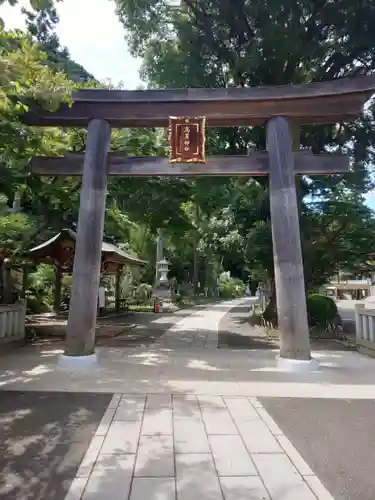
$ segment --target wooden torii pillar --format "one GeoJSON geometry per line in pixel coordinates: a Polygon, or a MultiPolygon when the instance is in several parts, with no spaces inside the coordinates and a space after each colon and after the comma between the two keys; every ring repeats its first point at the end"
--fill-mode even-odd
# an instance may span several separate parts
{"type": "Polygon", "coordinates": [[[73,97],[73,107],[63,105],[56,113],[44,112],[35,109],[25,117],[26,123],[36,126],[88,127],[86,154],[70,154],[56,158],[35,158],[32,162],[32,173],[39,175],[83,175],[73,275],[72,296],[68,322],[65,357],[90,357],[94,354],[96,313],[100,268],[100,251],[103,234],[107,175],[124,176],[247,176],[270,175],[270,199],[277,302],[281,345],[279,363],[283,368],[303,370],[314,369],[315,365],[311,360],[295,179],[295,174],[330,174],[349,171],[349,164],[347,158],[337,155],[314,155],[305,151],[293,152],[290,128],[294,124],[333,123],[357,119],[365,103],[375,91],[375,75],[364,77],[295,86],[274,87],[215,89],[188,89],[144,91],[113,91],[102,89],[87,89],[77,92],[73,97]],[[169,164],[166,158],[128,157],[124,154],[107,154],[110,140],[110,127],[167,127],[169,116],[206,116],[207,126],[242,126],[267,125],[267,152],[255,152],[245,156],[209,157],[204,165],[169,164]]]}

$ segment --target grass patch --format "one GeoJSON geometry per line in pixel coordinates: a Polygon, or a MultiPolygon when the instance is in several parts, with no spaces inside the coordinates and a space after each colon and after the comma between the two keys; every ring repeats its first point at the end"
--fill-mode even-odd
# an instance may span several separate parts
{"type": "Polygon", "coordinates": [[[250,313],[248,321],[251,326],[257,327],[261,327],[266,335],[268,340],[278,340],[280,336],[279,334],[279,330],[272,325],[272,324],[265,321],[259,308],[254,308],[250,313]]]}

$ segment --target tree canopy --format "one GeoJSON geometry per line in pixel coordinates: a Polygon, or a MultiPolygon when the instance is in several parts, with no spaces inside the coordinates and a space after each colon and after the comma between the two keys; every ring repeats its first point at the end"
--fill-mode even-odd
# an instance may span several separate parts
{"type": "MultiPolygon", "coordinates": [[[[117,0],[118,14],[124,25],[132,52],[144,59],[142,74],[151,87],[213,87],[297,84],[371,73],[375,69],[374,35],[370,20],[375,12],[375,1],[355,3],[346,0],[338,2],[308,0],[270,1],[183,0],[178,7],[165,0],[155,0],[151,2],[134,2],[130,0],[117,0]]],[[[342,151],[350,155],[352,166],[351,174],[298,178],[300,214],[307,286],[314,288],[325,282],[338,267],[350,266],[373,248],[373,213],[365,206],[363,194],[373,187],[373,104],[371,103],[362,117],[353,123],[301,127],[300,145],[316,152],[342,151]]],[[[221,187],[231,195],[216,198],[217,222],[223,224],[224,217],[231,229],[225,231],[226,237],[232,240],[232,251],[240,264],[241,273],[272,278],[273,268],[267,181],[255,178],[244,183],[236,178],[228,181],[221,187]]],[[[247,149],[265,149],[264,129],[259,127],[210,130],[208,146],[211,153],[244,154],[247,149]]]]}
{"type": "MultiPolygon", "coordinates": [[[[275,0],[182,0],[178,7],[167,0],[116,0],[117,10],[133,54],[143,58],[142,75],[147,85],[154,88],[251,86],[302,83],[372,73],[375,68],[375,34],[371,22],[375,13],[375,0],[359,2],[322,0],[287,0],[281,4],[275,0]]],[[[31,128],[24,125],[22,116],[33,100],[52,110],[64,101],[69,103],[72,89],[87,86],[103,86],[78,63],[72,60],[67,49],[61,46],[55,31],[58,18],[53,1],[39,0],[24,11],[27,29],[25,33],[1,28],[0,89],[0,245],[16,254],[33,240],[44,239],[60,228],[77,222],[80,182],[78,178],[30,177],[28,163],[33,155],[59,155],[67,151],[84,151],[86,132],[80,129],[31,128]],[[23,210],[14,210],[17,200],[23,210]]],[[[192,281],[196,289],[215,285],[219,272],[225,270],[247,282],[273,281],[273,262],[267,178],[172,179],[111,179],[109,184],[105,231],[117,243],[151,261],[155,254],[155,236],[158,228],[162,229],[167,255],[172,264],[171,274],[181,281],[192,281]]],[[[361,117],[354,122],[320,126],[303,126],[300,131],[300,144],[316,153],[340,151],[350,155],[351,174],[297,178],[306,285],[309,290],[315,290],[341,268],[357,268],[375,248],[375,217],[364,201],[364,194],[374,187],[374,105],[370,102],[361,117]]],[[[210,154],[245,154],[250,149],[265,149],[265,133],[262,127],[236,127],[207,130],[207,149],[210,154]]],[[[112,131],[111,149],[125,151],[130,155],[166,155],[166,132],[158,129],[128,129],[112,131]]],[[[152,282],[153,273],[150,267],[143,278],[152,282]]]]}

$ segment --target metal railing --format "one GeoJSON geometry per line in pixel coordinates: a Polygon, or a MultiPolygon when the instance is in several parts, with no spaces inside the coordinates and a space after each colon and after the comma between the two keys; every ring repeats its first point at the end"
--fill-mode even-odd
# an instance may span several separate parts
{"type": "Polygon", "coordinates": [[[25,300],[18,300],[15,304],[7,305],[0,305],[0,345],[10,342],[25,339],[26,302],[25,300]]]}

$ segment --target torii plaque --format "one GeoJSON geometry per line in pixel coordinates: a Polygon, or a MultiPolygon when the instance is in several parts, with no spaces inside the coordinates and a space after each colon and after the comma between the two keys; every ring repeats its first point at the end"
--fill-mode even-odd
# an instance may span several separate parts
{"type": "Polygon", "coordinates": [[[170,151],[169,158],[169,163],[205,163],[205,117],[190,117],[169,117],[169,147],[170,151]]]}

